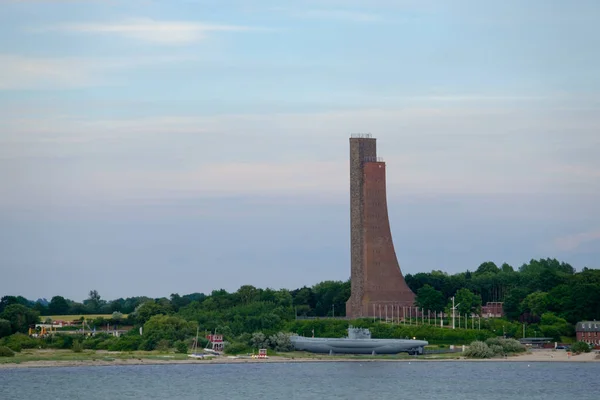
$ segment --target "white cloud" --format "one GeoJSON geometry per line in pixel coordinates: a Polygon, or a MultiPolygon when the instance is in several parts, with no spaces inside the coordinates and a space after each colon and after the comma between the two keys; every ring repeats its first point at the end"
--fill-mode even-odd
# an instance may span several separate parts
{"type": "Polygon", "coordinates": [[[257,29],[244,26],[212,24],[178,21],[159,21],[152,19],[140,18],[138,19],[130,19],[117,23],[87,23],[67,24],[56,27],[55,29],[72,32],[81,33],[111,34],[148,42],[159,44],[174,44],[176,45],[187,44],[204,39],[209,32],[234,32],[254,30],[257,29]]]}
{"type": "Polygon", "coordinates": [[[594,131],[599,121],[578,119],[576,115],[545,112],[543,119],[529,110],[442,108],[431,108],[353,110],[307,114],[264,114],[204,116],[167,116],[113,120],[87,119],[56,115],[51,118],[4,119],[0,124],[0,158],[4,171],[20,171],[25,165],[30,172],[26,177],[4,172],[5,201],[41,200],[51,198],[120,202],[130,199],[173,197],[191,198],[230,195],[249,195],[256,196],[286,193],[292,196],[312,195],[316,198],[345,196],[348,182],[347,159],[348,137],[351,132],[371,131],[378,140],[379,153],[387,162],[389,196],[394,197],[409,194],[455,194],[600,193],[597,159],[574,170],[571,162],[560,158],[563,146],[547,133],[552,128],[580,146],[598,146],[593,135],[573,134],[573,127],[594,131]]]}
{"type": "Polygon", "coordinates": [[[95,58],[75,57],[36,57],[7,54],[0,54],[0,90],[19,89],[69,89],[110,84],[116,84],[115,80],[111,78],[109,73],[119,70],[147,65],[187,60],[190,57],[172,57],[168,56],[152,57],[95,58]]]}

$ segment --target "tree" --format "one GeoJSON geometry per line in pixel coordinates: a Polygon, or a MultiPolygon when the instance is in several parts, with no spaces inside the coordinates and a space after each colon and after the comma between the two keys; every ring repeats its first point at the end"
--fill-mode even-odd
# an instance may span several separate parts
{"type": "Polygon", "coordinates": [[[421,308],[426,310],[437,311],[435,312],[443,311],[446,303],[446,300],[443,295],[440,291],[436,290],[430,285],[427,284],[421,288],[417,291],[416,298],[416,305],[421,308]]]}
{"type": "Polygon", "coordinates": [[[150,341],[153,345],[149,347],[155,348],[161,340],[166,340],[169,344],[173,344],[175,341],[184,340],[191,337],[196,334],[197,323],[193,322],[189,322],[179,317],[166,315],[154,315],[144,324],[143,335],[144,339],[150,341]]]}
{"type": "Polygon", "coordinates": [[[0,312],[0,319],[2,319],[10,321],[12,333],[20,332],[24,333],[28,332],[29,326],[39,322],[39,313],[24,306],[19,304],[12,304],[7,306],[1,314],[0,312]]]}
{"type": "Polygon", "coordinates": [[[11,323],[9,320],[4,319],[0,319],[0,339],[4,337],[8,336],[12,334],[12,330],[11,323]]]}
{"type": "Polygon", "coordinates": [[[508,319],[517,320],[522,313],[521,306],[521,302],[527,297],[528,293],[527,289],[520,287],[510,290],[505,299],[503,306],[503,310],[506,315],[508,319]]]}
{"type": "Polygon", "coordinates": [[[101,300],[101,296],[99,294],[97,290],[90,290],[88,299],[84,300],[83,304],[87,307],[89,312],[91,313],[95,313],[99,312],[100,308],[107,302],[101,300]]]}
{"type": "Polygon", "coordinates": [[[474,275],[480,275],[488,273],[496,274],[500,272],[500,270],[496,265],[495,263],[491,262],[488,261],[481,264],[480,265],[475,272],[474,275]]]}
{"type": "Polygon", "coordinates": [[[69,309],[69,305],[65,298],[61,296],[53,296],[48,306],[50,314],[53,315],[64,315],[68,313],[69,309]]]}
{"type": "Polygon", "coordinates": [[[479,314],[481,313],[481,297],[475,294],[468,289],[462,288],[457,291],[455,295],[455,304],[458,304],[457,308],[457,312],[461,315],[470,314],[472,313],[479,314]]]}
{"type": "Polygon", "coordinates": [[[528,312],[535,316],[540,316],[547,311],[550,303],[549,295],[545,292],[537,291],[530,294],[523,300],[522,305],[522,312],[528,312]]]}
{"type": "Polygon", "coordinates": [[[514,272],[514,268],[510,265],[506,263],[503,263],[501,267],[502,272],[506,273],[510,273],[514,272]]]}
{"type": "Polygon", "coordinates": [[[123,318],[123,314],[120,312],[116,311],[112,313],[111,318],[114,321],[112,322],[119,323],[123,318]]]}
{"type": "Polygon", "coordinates": [[[19,304],[28,307],[32,307],[33,303],[28,300],[22,296],[3,296],[0,300],[0,313],[4,311],[6,307],[10,306],[8,305],[19,304]]]}
{"type": "Polygon", "coordinates": [[[243,285],[238,289],[237,294],[241,300],[242,304],[247,304],[254,301],[258,301],[260,293],[259,292],[254,286],[250,285],[243,285]]]}
{"type": "Polygon", "coordinates": [[[157,303],[153,301],[148,301],[138,306],[132,314],[135,319],[138,323],[143,324],[147,321],[153,316],[158,315],[165,315],[170,313],[170,309],[163,305],[157,303]]]}

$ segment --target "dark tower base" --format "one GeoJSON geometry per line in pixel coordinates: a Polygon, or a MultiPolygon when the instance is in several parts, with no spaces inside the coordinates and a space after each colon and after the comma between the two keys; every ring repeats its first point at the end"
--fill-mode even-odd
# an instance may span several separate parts
{"type": "Polygon", "coordinates": [[[414,307],[415,295],[406,284],[398,263],[392,239],[387,210],[385,163],[376,157],[376,140],[367,135],[350,137],[350,181],[351,209],[351,296],[346,305],[346,315],[352,318],[380,316],[404,316],[405,307],[414,307]]]}

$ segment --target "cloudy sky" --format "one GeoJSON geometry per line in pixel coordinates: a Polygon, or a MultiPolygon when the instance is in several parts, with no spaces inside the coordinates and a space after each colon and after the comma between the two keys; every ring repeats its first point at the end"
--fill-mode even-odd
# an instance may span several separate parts
{"type": "Polygon", "coordinates": [[[475,268],[485,260],[518,265],[532,258],[556,257],[577,267],[600,267],[600,30],[600,4],[595,0],[468,1],[400,0],[176,0],[0,0],[0,294],[20,294],[33,299],[59,294],[81,301],[92,288],[108,299],[138,295],[161,296],[219,289],[235,290],[241,285],[294,288],[329,279],[343,280],[349,277],[349,209],[348,138],[352,132],[371,132],[378,140],[378,153],[387,161],[389,214],[397,254],[404,274],[441,269],[451,273],[475,268]]]}

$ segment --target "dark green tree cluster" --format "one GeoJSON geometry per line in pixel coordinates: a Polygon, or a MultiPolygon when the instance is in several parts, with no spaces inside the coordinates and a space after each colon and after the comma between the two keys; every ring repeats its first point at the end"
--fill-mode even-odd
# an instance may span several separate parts
{"type": "Polygon", "coordinates": [[[581,272],[576,272],[572,265],[553,259],[540,259],[524,264],[516,270],[506,263],[499,267],[492,262],[484,262],[473,272],[468,271],[451,275],[441,271],[434,271],[427,273],[408,274],[405,278],[409,287],[416,293],[418,306],[432,310],[448,309],[448,300],[455,295],[455,302],[462,304],[457,308],[462,315],[470,311],[477,313],[481,306],[489,302],[503,302],[504,312],[509,320],[531,323],[540,323],[543,314],[550,312],[572,324],[582,320],[600,319],[600,270],[584,268],[581,272]]]}

